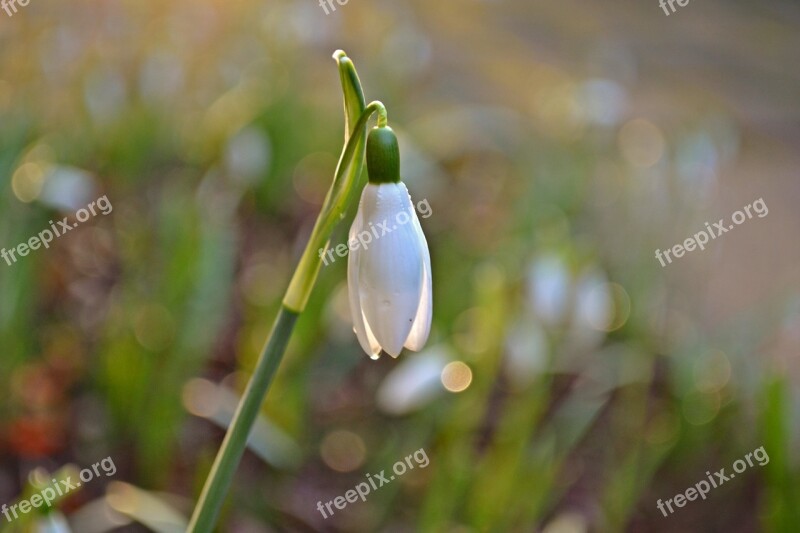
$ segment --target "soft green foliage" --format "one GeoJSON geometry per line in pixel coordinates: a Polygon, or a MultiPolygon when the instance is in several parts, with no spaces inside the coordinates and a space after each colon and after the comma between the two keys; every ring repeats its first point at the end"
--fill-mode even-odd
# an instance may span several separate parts
{"type": "MultiPolygon", "coordinates": [[[[111,455],[120,469],[113,478],[95,480],[59,505],[58,513],[112,529],[98,503],[109,504],[125,520],[141,521],[154,506],[164,513],[163,532],[187,522],[236,405],[252,372],[299,261],[313,274],[295,281],[289,306],[303,311],[267,399],[221,515],[219,530],[464,531],[796,531],[800,526],[800,490],[797,355],[800,293],[796,284],[796,170],[789,118],[797,115],[797,29],[759,4],[726,7],[724,26],[694,4],[675,16],[597,5],[518,2],[372,2],[352,0],[327,17],[313,2],[198,1],[106,3],[32,4],[0,26],[0,247],[13,248],[104,193],[115,207],[11,265],[0,259],[0,505],[28,497],[30,469],[82,468],[111,455]],[[381,106],[368,108],[349,59],[329,54],[341,45],[357,63],[367,97],[384,101],[400,144],[401,172],[415,203],[427,199],[433,212],[421,221],[430,245],[434,275],[434,325],[427,350],[371,362],[357,345],[347,309],[345,258],[320,268],[317,249],[344,243],[364,177],[342,154],[364,158],[363,132],[380,117],[381,106]],[[468,365],[472,378],[463,392],[447,391],[435,375],[431,395],[416,409],[393,414],[378,399],[388,377],[413,358],[433,361],[436,355],[468,365]],[[772,211],[662,269],[652,251],[676,243],[763,194],[772,211]],[[770,458],[665,519],[655,506],[762,445],[770,458]],[[431,465],[415,469],[325,520],[316,508],[422,447],[431,465]],[[17,173],[27,163],[51,180],[53,170],[83,172],[79,180],[61,182],[58,197],[79,199],[74,208],[59,207],[42,195],[28,203],[19,199],[37,180],[17,173]],[[314,226],[335,174],[334,203],[315,233],[314,226]],[[614,97],[625,103],[615,116],[614,97]]],[[[0,515],[0,531],[31,530],[39,510],[10,527],[0,515]]]]}

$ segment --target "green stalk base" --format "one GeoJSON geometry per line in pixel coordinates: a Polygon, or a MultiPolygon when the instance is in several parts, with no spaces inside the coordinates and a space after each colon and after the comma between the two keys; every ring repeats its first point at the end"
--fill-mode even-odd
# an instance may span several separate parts
{"type": "Polygon", "coordinates": [[[276,319],[271,333],[260,356],[255,369],[230,426],[207,479],[187,531],[193,533],[209,533],[213,531],[221,508],[246,446],[250,431],[257,417],[271,382],[282,359],[299,314],[282,306],[276,319]]]}

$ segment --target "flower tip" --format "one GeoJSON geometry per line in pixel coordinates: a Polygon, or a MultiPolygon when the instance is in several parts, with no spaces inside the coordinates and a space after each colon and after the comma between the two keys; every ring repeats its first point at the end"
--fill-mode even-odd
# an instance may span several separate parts
{"type": "Polygon", "coordinates": [[[346,52],[340,49],[339,49],[334,52],[333,57],[336,61],[341,62],[346,59],[348,59],[347,56],[346,52]]]}

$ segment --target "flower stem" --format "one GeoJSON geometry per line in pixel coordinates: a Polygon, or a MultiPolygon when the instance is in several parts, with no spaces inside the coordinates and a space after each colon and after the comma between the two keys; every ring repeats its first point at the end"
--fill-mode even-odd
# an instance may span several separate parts
{"type": "Polygon", "coordinates": [[[377,108],[379,114],[377,122],[377,126],[380,128],[383,128],[387,127],[388,121],[388,116],[387,111],[383,104],[379,101],[375,101],[370,104],[370,106],[375,105],[377,108]]]}
{"type": "Polygon", "coordinates": [[[210,472],[187,531],[193,533],[210,533],[213,529],[231,482],[245,449],[251,428],[260,411],[260,407],[283,356],[295,324],[299,315],[281,305],[270,336],[263,349],[252,377],[247,387],[210,472]]]}
{"type": "Polygon", "coordinates": [[[321,250],[327,247],[333,229],[343,216],[362,170],[366,143],[366,125],[371,115],[377,111],[379,115],[378,124],[386,126],[387,116],[385,107],[378,101],[365,106],[362,89],[353,65],[344,52],[338,51],[333,55],[339,65],[345,104],[345,145],[331,186],[299,264],[295,271],[270,335],[265,345],[206,481],[187,531],[193,533],[209,533],[214,529],[220,511],[246,446],[251,429],[259,414],[261,405],[282,359],[297,319],[304,309],[321,268],[321,250]]]}
{"type": "Polygon", "coordinates": [[[348,140],[335,176],[333,185],[330,189],[321,212],[315,224],[308,244],[301,258],[300,263],[293,276],[283,302],[284,306],[300,314],[304,309],[322,264],[322,254],[326,248],[334,225],[339,222],[350,199],[350,194],[361,171],[366,142],[365,137],[366,124],[372,114],[377,111],[379,115],[379,122],[386,121],[387,113],[383,103],[374,100],[364,110],[354,128],[355,134],[348,140]]]}

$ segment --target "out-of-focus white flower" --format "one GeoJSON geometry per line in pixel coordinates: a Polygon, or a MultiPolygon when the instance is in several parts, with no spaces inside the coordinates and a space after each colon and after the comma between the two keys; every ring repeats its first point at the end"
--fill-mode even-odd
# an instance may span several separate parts
{"type": "Polygon", "coordinates": [[[546,324],[550,326],[560,323],[565,319],[568,308],[571,286],[571,275],[565,262],[560,256],[553,254],[548,254],[540,257],[530,266],[528,277],[528,290],[529,302],[534,313],[546,324]]]}
{"type": "Polygon", "coordinates": [[[225,155],[227,169],[236,178],[247,184],[253,183],[267,172],[271,159],[271,141],[261,130],[251,126],[241,130],[229,140],[225,155]]]}
{"type": "Polygon", "coordinates": [[[624,88],[620,84],[608,79],[596,78],[585,81],[580,88],[580,99],[588,119],[593,123],[602,126],[614,126],[620,122],[626,110],[628,97],[624,88]]]}
{"type": "Polygon", "coordinates": [[[566,512],[553,519],[544,529],[544,533],[585,533],[588,529],[588,525],[586,519],[580,514],[576,512],[566,512]]]}
{"type": "Polygon", "coordinates": [[[71,530],[64,516],[59,511],[54,511],[38,521],[35,529],[36,533],[71,533],[71,530]]]}
{"type": "Polygon", "coordinates": [[[39,199],[42,203],[54,208],[67,211],[75,211],[85,206],[90,202],[95,191],[95,183],[92,175],[85,171],[74,167],[60,165],[51,167],[45,179],[39,199]]]}
{"type": "Polygon", "coordinates": [[[454,359],[452,353],[443,345],[438,345],[427,349],[419,354],[406,358],[386,376],[377,391],[377,405],[383,412],[394,415],[405,415],[423,407],[445,391],[441,381],[441,374],[447,363],[454,359]]]}
{"type": "Polygon", "coordinates": [[[368,138],[367,155],[370,183],[364,188],[357,213],[349,234],[350,253],[348,263],[348,278],[349,300],[354,326],[360,345],[371,358],[377,359],[382,350],[394,357],[398,356],[404,347],[417,352],[423,347],[429,335],[432,316],[432,293],[430,256],[426,240],[406,187],[399,179],[399,151],[396,138],[389,127],[373,129],[368,138]]]}
{"type": "Polygon", "coordinates": [[[590,269],[581,276],[577,283],[575,299],[575,315],[573,321],[578,327],[599,331],[607,331],[614,318],[614,304],[610,286],[607,278],[603,272],[597,269],[590,269]]]}
{"type": "Polygon", "coordinates": [[[538,376],[546,371],[548,363],[548,344],[546,332],[536,319],[526,315],[524,319],[513,328],[507,337],[507,355],[505,361],[507,377],[514,385],[523,386],[530,384],[538,376]]]}

